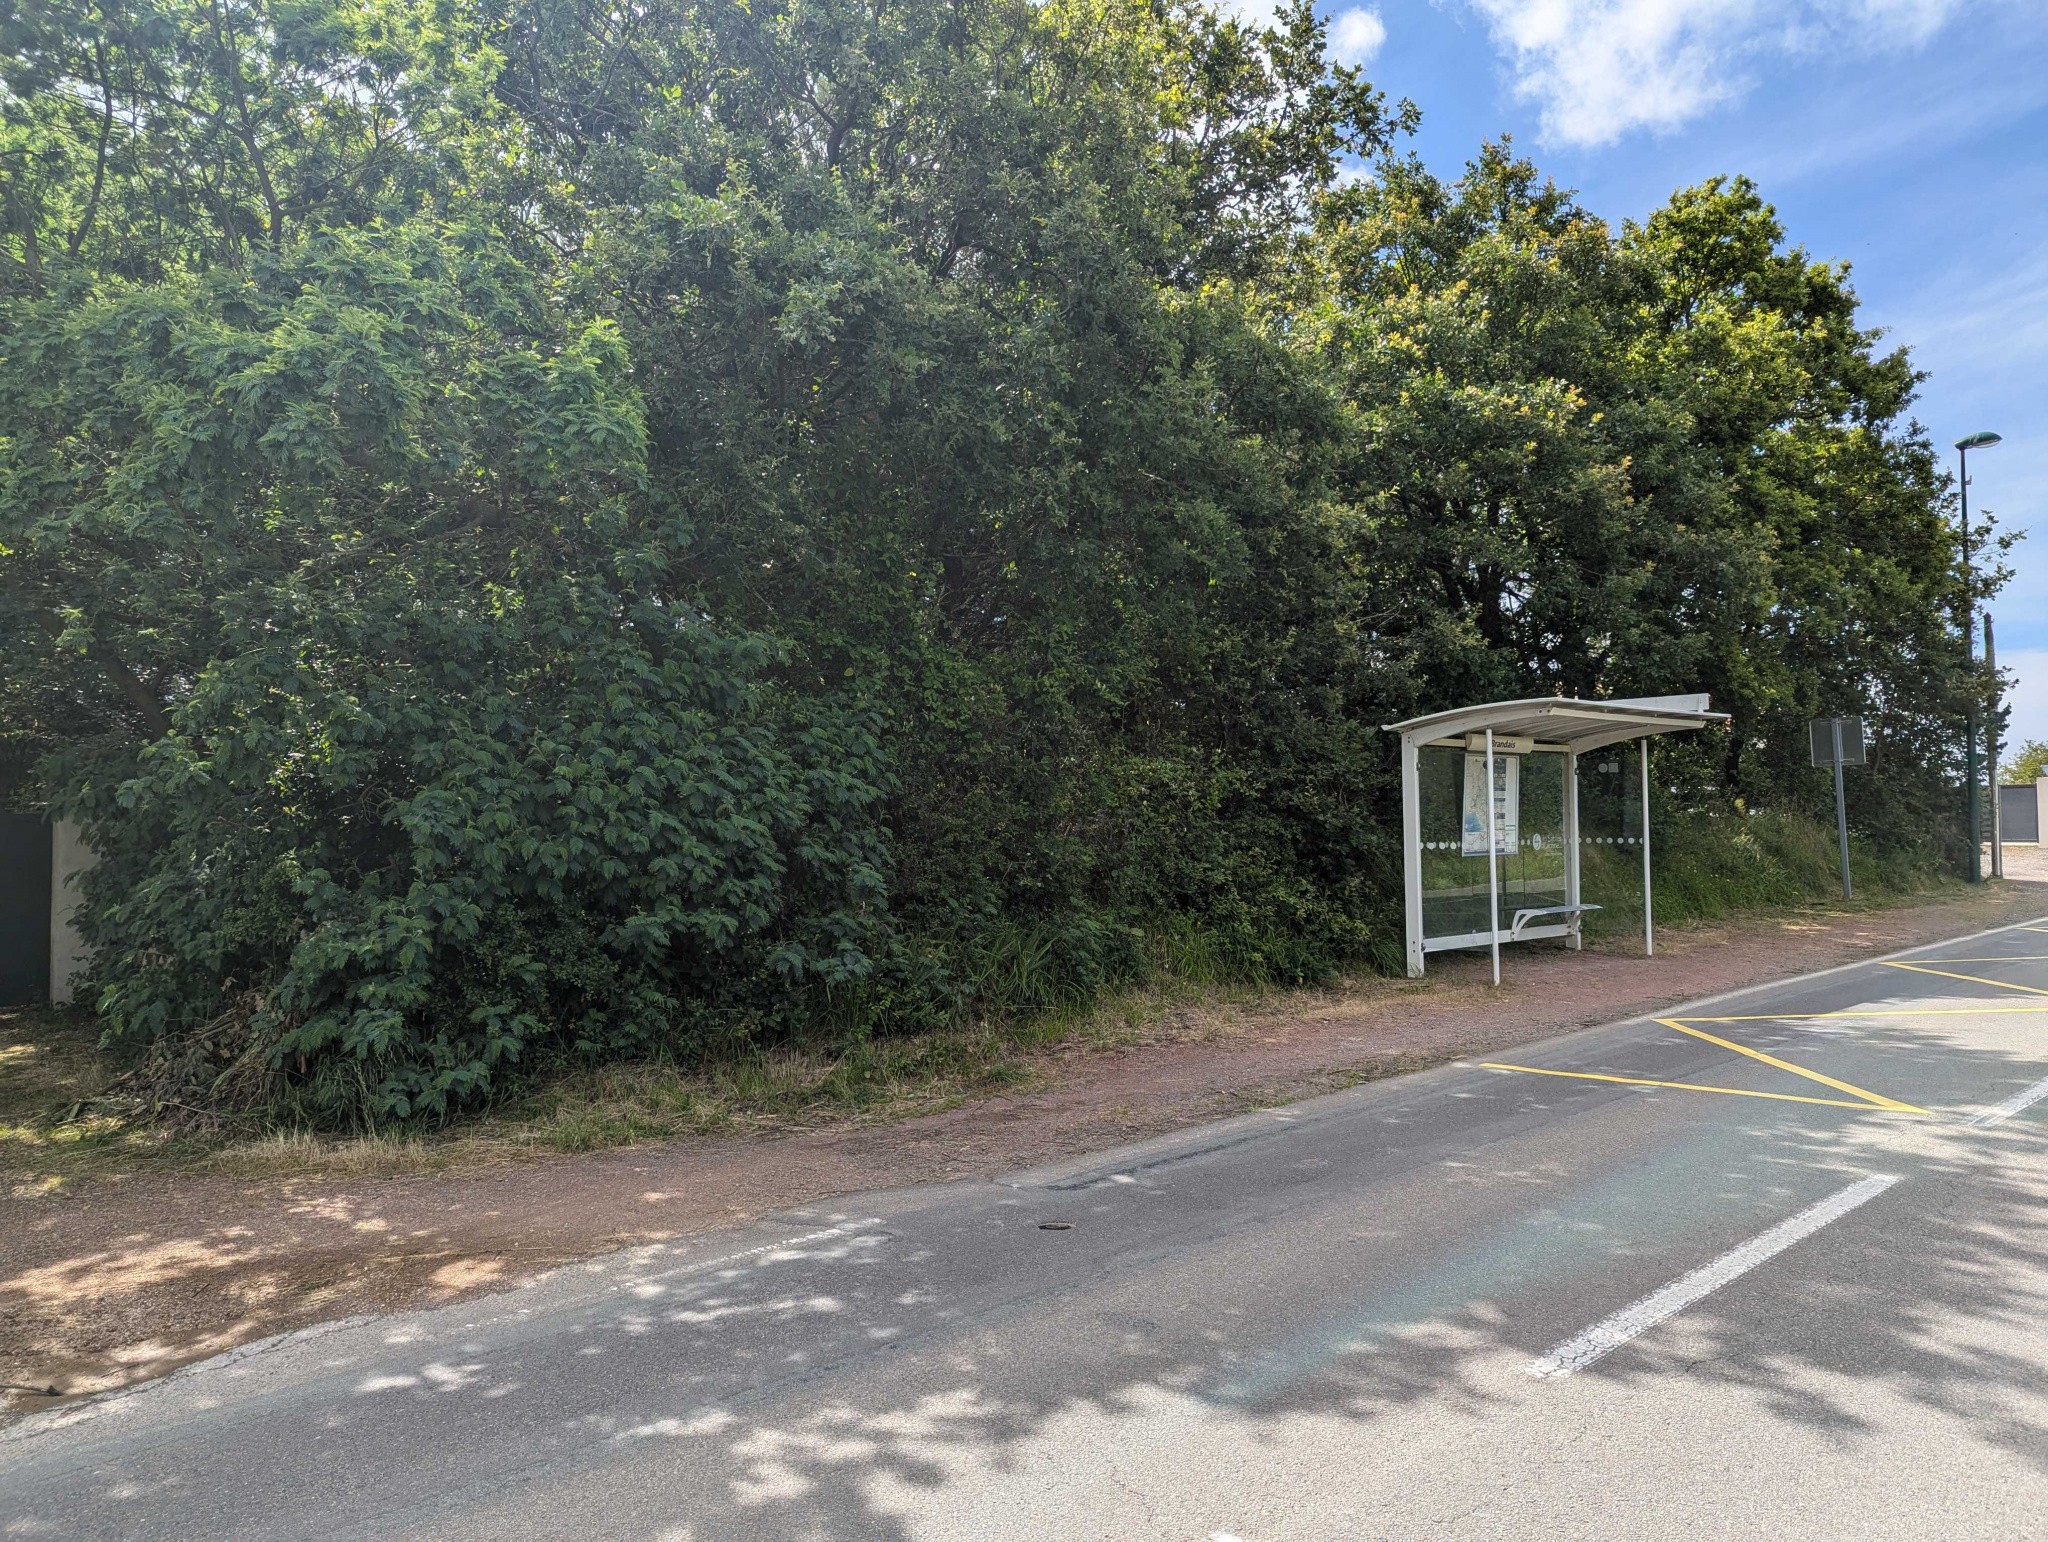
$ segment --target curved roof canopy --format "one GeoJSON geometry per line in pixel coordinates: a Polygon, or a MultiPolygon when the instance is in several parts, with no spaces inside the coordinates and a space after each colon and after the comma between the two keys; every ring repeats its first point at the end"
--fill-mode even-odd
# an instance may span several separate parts
{"type": "Polygon", "coordinates": [[[1727,713],[1710,711],[1708,694],[1696,694],[1597,701],[1550,697],[1479,704],[1383,725],[1384,731],[1397,732],[1425,743],[1459,739],[1491,729],[1495,735],[1532,739],[1543,745],[1583,751],[1650,735],[1690,730],[1729,719],[1727,713]]]}

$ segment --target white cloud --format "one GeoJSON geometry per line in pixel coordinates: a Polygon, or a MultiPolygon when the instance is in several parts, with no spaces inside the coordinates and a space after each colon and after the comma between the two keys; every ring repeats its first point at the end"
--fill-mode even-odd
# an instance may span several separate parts
{"type": "Polygon", "coordinates": [[[1605,144],[1634,129],[1671,129],[1750,88],[1752,61],[1765,54],[1801,54],[1824,48],[1864,52],[1922,45],[1971,0],[1471,0],[1509,61],[1518,95],[1539,105],[1545,138],[1580,145],[1605,144]]]}
{"type": "Polygon", "coordinates": [[[1855,0],[1841,7],[1851,24],[1868,26],[1885,43],[1917,46],[1927,41],[1960,7],[1958,0],[1855,0]]]}
{"type": "Polygon", "coordinates": [[[1341,63],[1352,65],[1365,65],[1376,55],[1386,39],[1386,27],[1378,11],[1363,7],[1353,7],[1339,12],[1330,18],[1328,36],[1330,54],[1341,63]]]}

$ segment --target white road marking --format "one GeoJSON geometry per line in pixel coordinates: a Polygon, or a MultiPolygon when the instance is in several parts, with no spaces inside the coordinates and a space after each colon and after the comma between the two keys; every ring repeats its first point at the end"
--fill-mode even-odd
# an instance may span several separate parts
{"type": "Polygon", "coordinates": [[[1675,1280],[1568,1339],[1528,1367],[1529,1375],[1540,1378],[1564,1377],[1582,1369],[1651,1328],[1663,1322],[1888,1189],[1900,1179],[1894,1175],[1874,1175],[1855,1182],[1695,1270],[1675,1280]]]}
{"type": "Polygon", "coordinates": [[[2001,1104],[1985,1111],[1969,1121],[1972,1127],[1987,1127],[1996,1125],[2022,1112],[2037,1102],[2048,1097],[2048,1078],[2044,1078],[2001,1104]]]}

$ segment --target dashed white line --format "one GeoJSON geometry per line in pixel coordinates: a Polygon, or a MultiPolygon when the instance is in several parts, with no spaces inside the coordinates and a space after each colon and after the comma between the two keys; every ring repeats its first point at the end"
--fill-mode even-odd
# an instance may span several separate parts
{"type": "Polygon", "coordinates": [[[1981,1113],[1968,1122],[1973,1127],[1987,1127],[1996,1125],[2020,1113],[2048,1096],[2048,1078],[2044,1078],[2002,1103],[1981,1113]]]}
{"type": "Polygon", "coordinates": [[[1888,1189],[1900,1179],[1891,1175],[1873,1175],[1853,1183],[1695,1270],[1675,1280],[1568,1339],[1527,1367],[1531,1377],[1550,1378],[1569,1376],[1688,1307],[1888,1189]]]}

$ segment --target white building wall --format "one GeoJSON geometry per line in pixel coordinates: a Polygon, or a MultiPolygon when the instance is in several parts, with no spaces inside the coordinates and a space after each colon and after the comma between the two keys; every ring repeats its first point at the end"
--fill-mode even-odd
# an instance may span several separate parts
{"type": "Polygon", "coordinates": [[[73,1000],[72,979],[86,961],[88,949],[73,920],[80,898],[72,878],[95,864],[96,857],[83,843],[78,825],[68,821],[55,822],[52,833],[50,932],[50,1000],[55,1004],[70,1004],[73,1000]]]}

